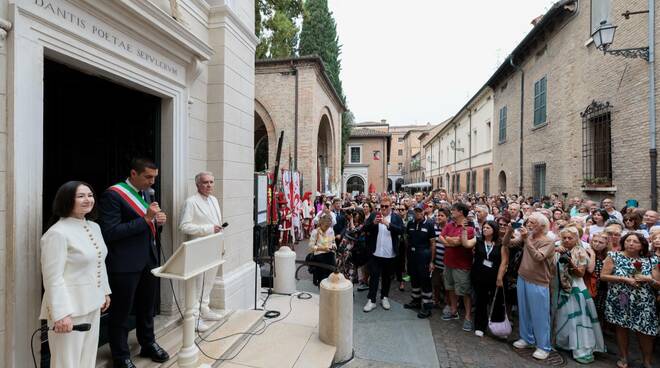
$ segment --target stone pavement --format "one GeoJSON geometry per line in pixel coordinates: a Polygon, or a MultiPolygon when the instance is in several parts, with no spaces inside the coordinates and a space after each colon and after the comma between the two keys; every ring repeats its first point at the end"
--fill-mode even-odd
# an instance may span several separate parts
{"type": "MultiPolygon", "coordinates": [[[[398,283],[393,282],[390,296],[392,307],[390,311],[383,310],[381,306],[369,313],[363,313],[362,308],[366,300],[366,291],[360,292],[354,291],[354,334],[355,358],[344,366],[350,368],[430,367],[451,368],[529,367],[548,367],[548,364],[541,364],[533,359],[530,351],[524,356],[512,348],[511,344],[517,337],[515,325],[513,336],[506,342],[487,336],[480,338],[471,333],[462,331],[462,320],[441,321],[441,310],[434,310],[433,316],[426,320],[419,320],[414,313],[402,308],[402,304],[409,301],[410,284],[406,284],[407,291],[403,292],[398,291],[398,283]]],[[[616,346],[613,335],[606,335],[606,344],[610,353],[596,354],[596,361],[588,366],[595,368],[616,367],[616,346]]],[[[557,352],[563,359],[564,363],[556,366],[575,368],[583,366],[572,359],[570,352],[557,352]]],[[[309,280],[310,275],[302,269],[300,275],[299,290],[310,288],[318,290],[309,280]]],[[[631,338],[632,368],[641,363],[636,341],[631,338]]],[[[305,241],[296,245],[296,251],[299,261],[304,259],[307,246],[305,241]]],[[[659,365],[660,356],[654,364],[659,365]]],[[[659,348],[656,343],[656,353],[659,348]]]]}

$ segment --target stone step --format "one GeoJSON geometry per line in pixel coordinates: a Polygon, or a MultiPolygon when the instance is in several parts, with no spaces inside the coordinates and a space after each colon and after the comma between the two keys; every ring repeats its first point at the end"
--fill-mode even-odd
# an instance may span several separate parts
{"type": "MultiPolygon", "coordinates": [[[[205,342],[199,336],[196,340],[205,353],[212,357],[219,357],[237,345],[249,335],[241,334],[255,329],[262,319],[264,311],[240,310],[226,313],[223,319],[212,324],[210,329],[201,335],[204,340],[223,339],[216,342],[205,342]],[[237,334],[227,338],[222,337],[237,334]]],[[[129,337],[132,359],[135,365],[141,368],[165,368],[177,366],[177,354],[181,347],[182,341],[182,322],[178,319],[175,326],[157,333],[157,341],[170,355],[170,360],[162,364],[153,362],[149,358],[138,357],[139,347],[133,331],[129,337]]],[[[97,360],[97,368],[111,368],[112,364],[109,351],[103,356],[99,353],[97,360]]],[[[200,361],[210,364],[215,361],[205,357],[200,352],[200,361]]]]}

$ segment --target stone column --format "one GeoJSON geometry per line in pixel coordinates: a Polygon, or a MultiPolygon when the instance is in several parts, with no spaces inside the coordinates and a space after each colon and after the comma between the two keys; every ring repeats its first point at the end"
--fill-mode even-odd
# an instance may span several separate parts
{"type": "Polygon", "coordinates": [[[254,303],[255,266],[252,247],[254,172],[254,56],[257,40],[254,34],[254,1],[216,1],[210,1],[209,30],[209,42],[215,52],[208,64],[208,89],[207,168],[215,174],[217,196],[222,210],[223,220],[231,224],[226,231],[224,246],[226,263],[220,266],[211,301],[213,307],[224,309],[240,309],[251,308],[254,303]]]}

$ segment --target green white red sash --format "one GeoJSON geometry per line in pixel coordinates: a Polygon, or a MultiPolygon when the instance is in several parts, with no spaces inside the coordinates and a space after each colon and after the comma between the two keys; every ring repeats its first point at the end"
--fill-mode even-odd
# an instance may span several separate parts
{"type": "MultiPolygon", "coordinates": [[[[114,185],[109,188],[109,189],[117,193],[136,213],[142,217],[146,215],[149,206],[143,198],[130,186],[126,182],[121,182],[114,185]]],[[[156,233],[155,225],[152,220],[147,222],[154,237],[156,233]]]]}

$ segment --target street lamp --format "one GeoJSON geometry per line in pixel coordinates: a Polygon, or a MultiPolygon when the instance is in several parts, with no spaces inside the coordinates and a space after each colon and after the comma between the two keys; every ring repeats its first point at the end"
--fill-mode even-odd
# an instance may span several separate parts
{"type": "MultiPolygon", "coordinates": [[[[649,47],[628,48],[618,49],[609,49],[613,42],[617,26],[612,25],[605,20],[602,20],[599,27],[591,36],[596,48],[603,51],[604,54],[609,54],[617,56],[622,56],[628,58],[641,58],[649,62],[649,47]]],[[[642,11],[638,12],[627,12],[627,14],[636,14],[647,13],[647,11],[642,11]]]]}
{"type": "Polygon", "coordinates": [[[617,26],[610,25],[605,19],[600,23],[600,27],[591,35],[596,48],[605,52],[610,47],[613,42],[615,33],[617,26]]]}
{"type": "Polygon", "coordinates": [[[657,160],[656,137],[655,86],[654,52],[655,44],[655,0],[648,0],[648,10],[636,11],[627,11],[621,15],[626,19],[630,19],[630,15],[643,14],[648,13],[648,47],[616,49],[610,49],[612,42],[613,44],[616,27],[606,21],[602,21],[599,27],[592,35],[593,42],[597,49],[602,50],[604,53],[627,58],[640,58],[647,61],[649,73],[649,93],[648,101],[649,123],[649,152],[650,166],[651,208],[657,211],[657,160]]]}

